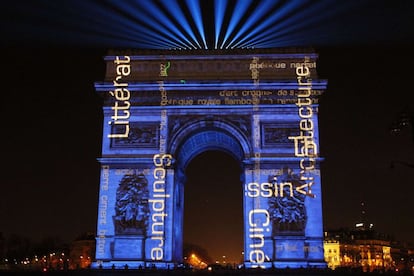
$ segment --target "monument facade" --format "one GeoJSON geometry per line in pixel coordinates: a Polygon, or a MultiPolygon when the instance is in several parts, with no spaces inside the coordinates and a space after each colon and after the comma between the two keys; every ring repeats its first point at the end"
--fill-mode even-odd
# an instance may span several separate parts
{"type": "Polygon", "coordinates": [[[239,163],[242,170],[244,229],[244,263],[247,268],[324,267],[323,238],[318,121],[318,98],[326,88],[327,81],[318,79],[316,69],[317,54],[309,49],[264,49],[260,50],[212,51],[111,51],[106,57],[106,81],[95,84],[96,92],[103,96],[103,129],[99,201],[97,227],[95,267],[137,268],[142,267],[172,268],[183,260],[183,199],[186,182],[185,169],[194,157],[205,151],[218,150],[228,153],[239,163]]]}

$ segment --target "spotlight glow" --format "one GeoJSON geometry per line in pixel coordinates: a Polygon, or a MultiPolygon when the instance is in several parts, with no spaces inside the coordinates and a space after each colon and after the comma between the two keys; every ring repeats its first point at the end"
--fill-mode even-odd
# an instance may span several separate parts
{"type": "Polygon", "coordinates": [[[215,0],[214,8],[215,24],[215,38],[214,49],[217,49],[218,44],[221,32],[221,26],[223,25],[224,17],[226,6],[221,5],[220,2],[223,2],[219,0],[215,0]]]}
{"type": "Polygon", "coordinates": [[[201,37],[205,49],[207,49],[208,48],[206,43],[205,32],[204,33],[203,19],[201,11],[200,3],[201,2],[192,0],[188,0],[186,1],[188,8],[189,8],[192,15],[194,21],[197,27],[198,32],[201,37]]]}
{"type": "Polygon", "coordinates": [[[328,45],[348,44],[354,42],[389,40],[393,38],[404,39],[403,32],[410,33],[410,25],[405,23],[412,19],[395,8],[391,10],[387,1],[339,1],[323,0],[319,1],[303,0],[298,1],[268,0],[144,0],[121,1],[107,0],[102,1],[93,0],[89,1],[67,1],[63,4],[58,4],[54,1],[28,2],[23,5],[10,5],[1,10],[7,17],[3,25],[4,33],[2,37],[5,43],[12,43],[19,40],[30,39],[41,42],[86,45],[105,47],[168,49],[200,49],[271,48],[291,46],[328,45]],[[19,20],[7,19],[10,14],[19,20]],[[381,18],[372,16],[377,14],[381,14],[381,18]],[[399,12],[397,19],[394,18],[397,11],[399,12]],[[383,24],[390,21],[393,24],[383,24]]]}
{"type": "MultiPolygon", "coordinates": [[[[234,33],[236,32],[236,26],[241,23],[242,18],[247,12],[253,1],[249,0],[245,0],[247,1],[237,1],[235,7],[233,7],[233,11],[231,19],[228,27],[225,33],[224,39],[222,44],[219,48],[223,48],[228,41],[229,37],[234,33]]],[[[230,46],[228,45],[225,47],[227,48],[230,46]]]]}

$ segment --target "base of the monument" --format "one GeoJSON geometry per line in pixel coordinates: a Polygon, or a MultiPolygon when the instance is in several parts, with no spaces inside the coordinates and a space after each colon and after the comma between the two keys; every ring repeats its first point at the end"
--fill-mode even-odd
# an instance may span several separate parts
{"type": "Polygon", "coordinates": [[[96,269],[120,269],[125,270],[130,269],[134,270],[138,269],[164,269],[166,270],[175,268],[175,264],[170,262],[162,262],[142,261],[122,260],[118,260],[116,261],[113,260],[109,261],[97,261],[92,263],[91,268],[96,269]]]}
{"type": "Polygon", "coordinates": [[[275,258],[273,264],[273,268],[294,268],[292,269],[301,268],[326,268],[327,266],[325,262],[324,263],[323,243],[322,239],[308,239],[303,236],[293,236],[276,236],[274,240],[274,246],[275,258]]]}
{"type": "Polygon", "coordinates": [[[305,254],[305,236],[276,236],[274,239],[274,244],[275,260],[287,260],[285,261],[292,260],[300,260],[304,261],[306,257],[305,254]]]}
{"type": "Polygon", "coordinates": [[[257,268],[257,267],[265,269],[307,269],[312,268],[323,269],[327,268],[327,263],[322,260],[317,260],[291,259],[285,259],[285,260],[270,262],[264,262],[260,264],[249,262],[245,262],[244,266],[246,267],[244,268],[257,268]]]}
{"type": "Polygon", "coordinates": [[[136,236],[116,236],[114,240],[114,250],[113,259],[124,259],[141,260],[145,259],[144,252],[144,237],[136,236]]]}
{"type": "Polygon", "coordinates": [[[327,268],[327,264],[322,260],[285,260],[281,261],[277,261],[273,262],[273,267],[277,269],[287,269],[285,268],[297,269],[306,268],[306,269],[310,268],[314,268],[323,269],[327,268]]]}

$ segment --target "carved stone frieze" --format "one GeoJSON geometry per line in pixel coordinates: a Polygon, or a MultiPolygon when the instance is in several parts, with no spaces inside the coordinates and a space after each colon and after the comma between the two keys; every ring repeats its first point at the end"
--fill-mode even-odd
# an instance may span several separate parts
{"type": "Polygon", "coordinates": [[[292,169],[285,167],[282,170],[282,174],[278,176],[269,176],[269,182],[279,189],[276,196],[269,198],[269,212],[271,220],[273,236],[282,235],[299,235],[303,234],[306,226],[307,218],[305,202],[306,195],[299,193],[295,188],[301,186],[306,183],[302,180],[301,180],[299,175],[294,174],[292,169]],[[284,191],[280,191],[281,188],[284,191]]]}
{"type": "Polygon", "coordinates": [[[149,195],[148,186],[148,182],[146,178],[143,174],[126,174],[121,180],[117,189],[116,194],[115,216],[113,218],[115,229],[115,233],[118,235],[145,235],[148,224],[149,210],[149,205],[148,201],[149,195]]]}
{"type": "Polygon", "coordinates": [[[293,125],[279,124],[262,124],[263,142],[263,146],[266,147],[283,146],[283,144],[287,144],[292,145],[292,141],[288,137],[299,136],[299,128],[293,125]]]}
{"type": "MultiPolygon", "coordinates": [[[[122,139],[118,138],[112,139],[111,147],[115,148],[119,147],[120,148],[141,147],[148,148],[156,148],[158,144],[159,136],[159,123],[155,122],[151,123],[143,122],[130,122],[129,125],[130,128],[128,137],[122,139]]],[[[117,125],[113,125],[113,129],[112,133],[116,133],[121,132],[117,130],[117,125]]]]}
{"type": "Polygon", "coordinates": [[[211,127],[215,125],[219,125],[221,121],[221,123],[228,124],[230,125],[242,133],[247,136],[250,134],[251,130],[250,116],[224,116],[210,115],[206,116],[204,115],[188,116],[171,115],[169,118],[169,125],[168,129],[169,129],[170,136],[173,136],[176,132],[178,130],[183,126],[189,123],[196,122],[204,121],[206,126],[210,126],[211,127]]]}

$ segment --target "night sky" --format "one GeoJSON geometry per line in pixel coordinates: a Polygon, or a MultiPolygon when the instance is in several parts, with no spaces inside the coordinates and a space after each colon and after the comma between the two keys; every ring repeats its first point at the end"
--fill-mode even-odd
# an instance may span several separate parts
{"type": "MultiPolygon", "coordinates": [[[[99,39],[92,43],[81,39],[85,37],[88,22],[96,10],[82,10],[82,19],[66,17],[67,22],[77,22],[79,27],[55,25],[56,12],[71,8],[68,1],[59,9],[49,1],[42,1],[37,10],[23,1],[29,9],[18,8],[11,4],[4,10],[9,14],[2,14],[1,62],[2,97],[1,101],[2,129],[1,133],[2,157],[0,204],[0,231],[6,236],[15,233],[37,240],[47,236],[58,236],[67,242],[86,231],[95,232],[99,184],[99,165],[96,159],[100,156],[102,133],[101,99],[94,91],[94,82],[103,81],[105,66],[103,59],[108,49],[125,46],[99,39]]],[[[322,165],[322,180],[324,229],[351,228],[360,220],[360,201],[366,202],[367,219],[380,232],[393,235],[396,239],[414,242],[413,198],[414,188],[414,168],[398,163],[391,169],[392,161],[414,163],[414,139],[410,126],[397,135],[391,134],[390,128],[404,110],[414,115],[413,92],[414,7],[411,1],[398,1],[390,8],[385,1],[367,1],[363,9],[355,8],[345,16],[338,18],[333,15],[316,25],[311,24],[302,31],[312,33],[321,25],[330,24],[330,33],[325,33],[323,43],[310,37],[300,42],[300,46],[313,46],[319,55],[318,68],[319,78],[328,80],[328,89],[321,98],[319,110],[320,151],[325,160],[322,165]]],[[[187,172],[185,239],[205,247],[214,256],[237,256],[242,249],[241,192],[236,162],[222,153],[208,152],[196,158],[190,165],[187,172]],[[211,228],[213,215],[219,227],[211,228]],[[193,210],[204,216],[198,221],[193,210]],[[227,243],[225,248],[216,247],[227,243]]]]}

